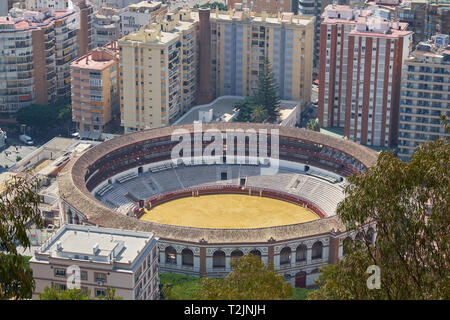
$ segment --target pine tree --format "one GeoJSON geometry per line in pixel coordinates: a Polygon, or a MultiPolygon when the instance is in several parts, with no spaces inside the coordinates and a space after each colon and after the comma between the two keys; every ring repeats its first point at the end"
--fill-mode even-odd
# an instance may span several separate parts
{"type": "Polygon", "coordinates": [[[279,114],[277,109],[279,106],[281,101],[278,95],[279,87],[276,82],[273,72],[272,67],[267,57],[265,57],[263,61],[263,65],[260,69],[257,84],[257,88],[254,94],[256,105],[261,105],[265,109],[271,120],[275,120],[279,114]]]}

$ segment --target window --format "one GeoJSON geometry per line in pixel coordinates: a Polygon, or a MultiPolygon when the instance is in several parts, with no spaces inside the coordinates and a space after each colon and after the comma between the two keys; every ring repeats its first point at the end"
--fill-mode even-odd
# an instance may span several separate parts
{"type": "Polygon", "coordinates": [[[58,277],[65,277],[66,275],[66,270],[64,269],[55,269],[55,276],[58,277]]]}
{"type": "Polygon", "coordinates": [[[183,249],[182,254],[182,265],[185,266],[193,266],[193,260],[194,256],[192,250],[188,249],[183,249]]]}
{"type": "Polygon", "coordinates": [[[54,286],[55,289],[61,291],[63,291],[67,289],[66,285],[64,284],[55,283],[54,286]]]}
{"type": "Polygon", "coordinates": [[[299,245],[296,250],[296,261],[299,262],[306,261],[306,257],[307,247],[304,245],[299,245]]]}
{"type": "Polygon", "coordinates": [[[169,246],[170,247],[167,247],[165,251],[166,257],[166,264],[177,264],[176,257],[176,251],[173,247],[169,246]]]}
{"type": "Polygon", "coordinates": [[[312,259],[321,259],[322,257],[322,252],[323,246],[322,242],[318,241],[314,243],[312,247],[312,259]]]}
{"type": "Polygon", "coordinates": [[[107,279],[107,275],[104,273],[94,273],[94,277],[96,282],[101,282],[103,283],[101,284],[106,283],[107,279]]]}
{"type": "Polygon", "coordinates": [[[95,296],[98,297],[105,297],[106,295],[106,290],[102,288],[95,288],[95,296]]]}
{"type": "Polygon", "coordinates": [[[213,268],[225,268],[225,254],[223,251],[219,250],[217,251],[215,251],[213,255],[213,268]]]}
{"type": "Polygon", "coordinates": [[[280,253],[280,263],[281,265],[290,264],[291,262],[291,249],[288,247],[286,247],[282,249],[280,253]]]}
{"type": "Polygon", "coordinates": [[[88,280],[88,272],[86,271],[81,271],[81,280],[88,280]]]}

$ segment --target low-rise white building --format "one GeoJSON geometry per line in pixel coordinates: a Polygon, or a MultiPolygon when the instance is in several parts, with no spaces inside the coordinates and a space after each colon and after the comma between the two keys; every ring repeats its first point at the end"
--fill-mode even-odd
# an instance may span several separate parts
{"type": "Polygon", "coordinates": [[[103,228],[93,226],[73,225],[66,224],[42,245],[39,250],[36,250],[30,262],[36,287],[33,293],[33,299],[39,299],[39,293],[42,293],[47,286],[65,290],[75,283],[73,279],[77,277],[75,270],[79,271],[79,285],[82,291],[90,293],[91,297],[105,296],[107,288],[116,288],[115,295],[127,300],[154,300],[159,299],[158,253],[157,240],[153,233],[149,233],[103,228]]]}

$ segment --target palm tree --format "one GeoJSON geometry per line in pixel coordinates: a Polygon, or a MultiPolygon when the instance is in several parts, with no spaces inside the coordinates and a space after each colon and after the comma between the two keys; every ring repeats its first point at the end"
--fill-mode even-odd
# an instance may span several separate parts
{"type": "Polygon", "coordinates": [[[262,105],[257,105],[252,108],[252,111],[250,116],[251,122],[262,123],[266,120],[267,120],[268,116],[269,116],[267,111],[266,111],[262,105]]]}

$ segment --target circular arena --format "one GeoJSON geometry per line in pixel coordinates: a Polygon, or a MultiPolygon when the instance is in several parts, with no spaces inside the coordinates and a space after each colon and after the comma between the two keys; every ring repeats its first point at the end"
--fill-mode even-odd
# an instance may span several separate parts
{"type": "Polygon", "coordinates": [[[122,136],[98,145],[71,160],[58,175],[58,183],[62,204],[63,217],[67,223],[98,225],[104,227],[153,232],[159,239],[159,264],[161,272],[174,272],[197,276],[222,277],[230,271],[230,260],[248,253],[258,255],[265,263],[270,263],[296,287],[312,286],[322,263],[336,263],[343,255],[342,242],[348,235],[336,214],[336,207],[345,197],[344,190],[347,176],[360,173],[376,163],[377,153],[353,142],[301,129],[262,124],[226,123],[209,123],[167,127],[143,131],[122,136]]]}

